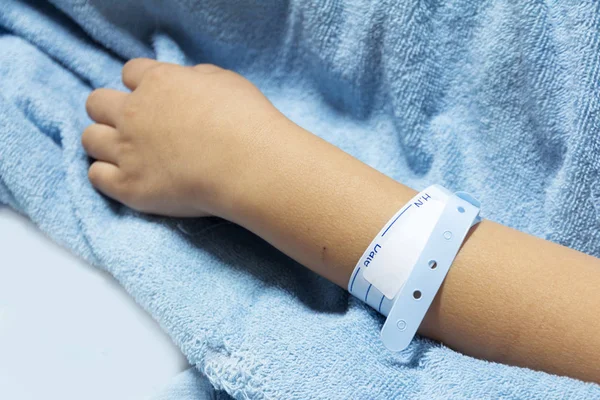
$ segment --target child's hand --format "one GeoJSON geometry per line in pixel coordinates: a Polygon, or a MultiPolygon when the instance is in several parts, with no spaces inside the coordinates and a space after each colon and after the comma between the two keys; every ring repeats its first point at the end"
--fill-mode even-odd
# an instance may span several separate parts
{"type": "Polygon", "coordinates": [[[280,114],[255,86],[236,73],[211,65],[188,67],[162,63],[148,59],[134,59],[123,67],[123,83],[134,92],[128,93],[107,89],[98,89],[91,93],[86,103],[87,112],[96,123],[88,127],[83,133],[82,142],[87,153],[96,160],[89,169],[89,179],[96,188],[107,195],[135,209],[145,212],[174,216],[225,215],[237,197],[243,195],[244,188],[238,185],[248,180],[243,177],[253,169],[261,157],[273,126],[286,119],[280,114]]]}

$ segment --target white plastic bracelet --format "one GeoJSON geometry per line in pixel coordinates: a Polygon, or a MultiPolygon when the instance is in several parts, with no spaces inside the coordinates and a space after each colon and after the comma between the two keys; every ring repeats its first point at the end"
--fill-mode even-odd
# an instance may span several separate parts
{"type": "Polygon", "coordinates": [[[396,213],[377,235],[358,262],[349,282],[349,292],[388,317],[381,333],[382,340],[389,349],[399,351],[408,346],[444,279],[464,239],[471,227],[479,221],[479,202],[465,192],[453,194],[439,185],[433,185],[421,192],[396,213]]]}

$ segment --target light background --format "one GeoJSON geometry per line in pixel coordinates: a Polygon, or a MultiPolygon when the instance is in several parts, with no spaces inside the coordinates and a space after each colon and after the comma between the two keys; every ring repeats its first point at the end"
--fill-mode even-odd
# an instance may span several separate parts
{"type": "Polygon", "coordinates": [[[165,385],[173,376],[188,367],[184,357],[157,325],[126,293],[110,275],[91,266],[49,240],[30,221],[7,208],[0,206],[0,399],[13,400],[38,399],[85,400],[106,399],[146,399],[165,385]]]}

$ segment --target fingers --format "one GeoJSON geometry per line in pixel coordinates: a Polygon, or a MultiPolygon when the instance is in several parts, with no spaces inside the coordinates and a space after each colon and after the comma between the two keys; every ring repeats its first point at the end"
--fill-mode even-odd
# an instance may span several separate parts
{"type": "Polygon", "coordinates": [[[123,92],[111,89],[105,89],[104,88],[94,90],[88,97],[86,104],[86,110],[91,119],[99,123],[112,126],[116,126],[122,110],[124,102],[128,95],[123,92]]]}
{"type": "Polygon", "coordinates": [[[82,144],[87,154],[94,159],[111,163],[117,165],[118,163],[118,157],[119,134],[116,129],[107,125],[97,124],[92,124],[85,129],[82,135],[82,144]]]}
{"type": "MultiPolygon", "coordinates": [[[[152,59],[144,58],[137,58],[128,61],[124,66],[122,70],[122,81],[126,87],[133,91],[139,86],[146,72],[151,69],[160,65],[169,65],[174,66],[178,64],[173,64],[161,62],[152,59]]],[[[201,64],[191,67],[196,71],[208,74],[220,71],[223,69],[213,64],[201,64]]]]}
{"type": "Polygon", "coordinates": [[[144,58],[137,58],[129,61],[125,64],[122,70],[122,80],[125,86],[131,90],[135,90],[137,88],[146,72],[153,67],[163,64],[162,63],[152,59],[144,58]]]}
{"type": "Polygon", "coordinates": [[[88,171],[88,178],[94,187],[106,195],[116,200],[119,200],[119,195],[118,191],[119,185],[122,179],[122,173],[118,167],[113,164],[101,161],[97,161],[92,163],[88,171]]]}

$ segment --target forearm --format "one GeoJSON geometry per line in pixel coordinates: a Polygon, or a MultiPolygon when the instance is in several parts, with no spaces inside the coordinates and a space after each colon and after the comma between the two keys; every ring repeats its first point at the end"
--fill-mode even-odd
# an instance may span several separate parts
{"type": "MultiPolygon", "coordinates": [[[[600,325],[597,315],[600,305],[600,260],[488,221],[483,221],[469,236],[456,259],[419,332],[466,354],[499,362],[527,367],[586,380],[600,382],[600,325]]],[[[356,262],[372,239],[393,214],[415,194],[413,190],[378,172],[324,141],[286,121],[265,148],[263,173],[248,170],[250,185],[240,193],[241,204],[237,213],[229,218],[256,233],[299,262],[345,289],[356,262]]]]}

